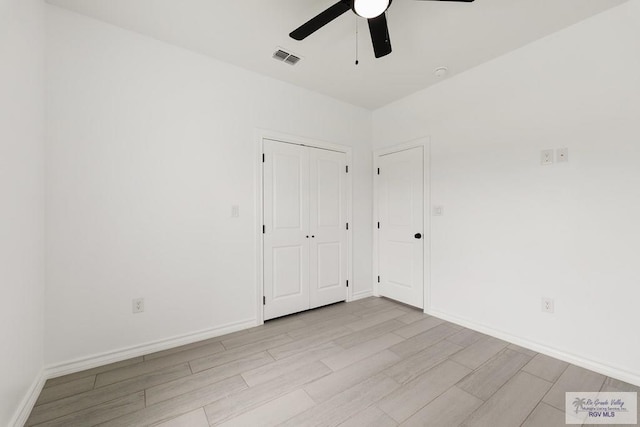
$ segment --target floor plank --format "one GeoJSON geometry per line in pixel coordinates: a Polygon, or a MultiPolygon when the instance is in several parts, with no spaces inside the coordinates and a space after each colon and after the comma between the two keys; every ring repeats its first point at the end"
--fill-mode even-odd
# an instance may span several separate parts
{"type": "Polygon", "coordinates": [[[100,427],[118,427],[147,426],[170,420],[179,416],[190,412],[224,398],[230,394],[235,393],[248,388],[240,376],[235,376],[230,378],[206,387],[194,390],[165,401],[160,404],[148,406],[142,410],[111,420],[100,427]]]}
{"type": "Polygon", "coordinates": [[[394,319],[398,320],[397,319],[401,317],[407,315],[405,311],[397,309],[392,309],[379,313],[375,313],[370,315],[364,316],[360,319],[347,324],[348,328],[355,332],[360,331],[394,319]]]}
{"type": "Polygon", "coordinates": [[[317,361],[340,353],[343,349],[332,342],[328,342],[312,348],[306,351],[290,357],[271,362],[250,370],[243,372],[242,377],[249,386],[253,386],[267,382],[287,373],[297,370],[317,361]]]}
{"type": "Polygon", "coordinates": [[[452,360],[453,360],[471,369],[476,369],[493,357],[507,346],[509,343],[493,337],[486,337],[474,343],[452,356],[452,360]]]}
{"type": "Polygon", "coordinates": [[[296,390],[247,412],[219,425],[222,427],[243,427],[252,426],[271,427],[276,426],[301,413],[314,406],[314,401],[302,390],[296,390]]]}
{"type": "Polygon", "coordinates": [[[198,409],[179,416],[168,421],[163,422],[154,426],[156,427],[210,427],[205,413],[203,407],[198,409]]]}
{"type": "Polygon", "coordinates": [[[135,364],[98,374],[96,378],[95,388],[98,388],[143,375],[168,367],[182,364],[196,358],[224,351],[223,345],[217,341],[206,346],[191,349],[166,356],[135,364]]]}
{"type": "Polygon", "coordinates": [[[282,424],[282,427],[317,426],[337,426],[381,399],[388,394],[394,391],[400,385],[381,373],[370,378],[355,386],[350,388],[319,405],[315,406],[282,424]]]}
{"type": "Polygon", "coordinates": [[[459,388],[469,393],[482,400],[486,400],[490,397],[523,367],[530,360],[529,356],[512,350],[506,349],[475,371],[469,375],[457,384],[459,388]]]}
{"type": "Polygon", "coordinates": [[[447,360],[406,384],[382,400],[378,405],[381,409],[396,421],[401,423],[425,406],[471,372],[471,370],[457,363],[447,360]]]}
{"type": "Polygon", "coordinates": [[[605,376],[596,373],[574,365],[570,365],[559,378],[548,393],[544,397],[542,401],[562,411],[565,411],[565,393],[578,391],[589,392],[599,392],[606,378],[605,376]]]}
{"type": "Polygon", "coordinates": [[[547,381],[555,382],[570,364],[550,357],[542,354],[537,354],[523,369],[523,371],[530,373],[547,381]]]}
{"type": "Polygon", "coordinates": [[[145,406],[144,399],[144,392],[139,392],[134,394],[110,401],[79,411],[73,413],[63,417],[40,424],[39,427],[84,427],[88,425],[96,425],[127,414],[142,410],[145,406]],[[86,420],[91,420],[89,424],[86,420]]]}
{"type": "Polygon", "coordinates": [[[269,352],[275,360],[286,358],[305,351],[320,344],[328,342],[352,333],[352,332],[348,327],[340,325],[342,326],[334,326],[319,333],[311,333],[302,338],[296,339],[288,343],[269,349],[269,352]]]}
{"type": "Polygon", "coordinates": [[[485,402],[459,388],[454,386],[427,405],[401,424],[402,427],[418,427],[422,426],[439,427],[446,427],[457,426],[474,411],[485,402]]]}
{"type": "Polygon", "coordinates": [[[385,373],[399,383],[404,384],[414,379],[423,373],[442,362],[463,348],[450,342],[443,340],[414,355],[402,360],[386,370],[385,373]]]}
{"type": "Polygon", "coordinates": [[[216,383],[228,378],[238,375],[247,370],[268,364],[273,361],[272,357],[266,352],[251,355],[217,367],[187,376],[162,384],[147,388],[146,393],[146,401],[147,405],[152,405],[175,397],[216,383]]]}
{"type": "Polygon", "coordinates": [[[331,373],[330,369],[320,362],[314,362],[312,364],[277,378],[277,379],[247,389],[230,395],[224,399],[215,402],[209,405],[205,406],[205,411],[211,424],[219,423],[233,418],[243,413],[302,387],[308,383],[331,373]]]}
{"type": "Polygon", "coordinates": [[[458,330],[449,324],[440,324],[440,325],[412,337],[404,340],[389,349],[402,358],[409,357],[427,348],[456,333],[458,330]]]}
{"type": "Polygon", "coordinates": [[[382,336],[358,345],[347,350],[345,350],[333,356],[323,359],[322,362],[334,371],[336,371],[368,357],[390,347],[402,341],[402,338],[394,334],[386,334],[382,336]]]}
{"type": "Polygon", "coordinates": [[[96,377],[93,375],[60,384],[60,385],[44,388],[35,405],[39,405],[71,396],[93,389],[96,377]]]}
{"type": "Polygon", "coordinates": [[[386,334],[397,330],[405,326],[402,322],[392,319],[387,321],[362,329],[334,340],[335,343],[346,349],[351,348],[386,334]]]}
{"type": "Polygon", "coordinates": [[[404,338],[409,338],[419,334],[435,327],[446,322],[439,318],[429,316],[425,318],[409,324],[394,332],[404,338]]]}
{"type": "Polygon", "coordinates": [[[283,322],[276,325],[272,326],[267,323],[264,325],[256,328],[250,332],[228,339],[223,340],[222,343],[225,349],[229,350],[235,348],[244,346],[253,343],[258,340],[262,340],[280,335],[299,329],[303,329],[306,325],[302,320],[295,320],[295,318],[287,318],[288,322],[283,322]]]}
{"type": "Polygon", "coordinates": [[[188,363],[194,373],[230,363],[240,358],[265,351],[294,341],[286,335],[277,335],[279,336],[269,338],[252,343],[245,346],[192,360],[188,363]]]}
{"type": "Polygon", "coordinates": [[[321,403],[329,399],[347,389],[363,381],[367,378],[377,374],[387,367],[399,361],[399,357],[387,350],[383,351],[344,368],[311,383],[305,386],[305,390],[317,403],[321,403]]]}
{"type": "Polygon", "coordinates": [[[544,395],[550,389],[552,384],[525,372],[519,372],[465,421],[462,425],[466,427],[513,427],[522,424],[544,395]]]}
{"type": "Polygon", "coordinates": [[[463,329],[455,334],[450,336],[445,339],[463,347],[466,347],[484,338],[487,338],[488,336],[484,334],[468,329],[463,329]]]}
{"type": "Polygon", "coordinates": [[[540,403],[529,416],[522,425],[522,427],[563,427],[567,425],[565,421],[565,413],[551,406],[544,403],[540,403]]]}
{"type": "Polygon", "coordinates": [[[126,366],[133,365],[144,361],[143,355],[142,356],[112,363],[94,368],[71,374],[62,376],[47,380],[45,384],[45,388],[62,384],[89,376],[94,376],[100,373],[106,372],[126,366]]]}
{"type": "Polygon", "coordinates": [[[368,408],[353,416],[343,423],[338,426],[341,427],[361,427],[365,426],[370,427],[396,427],[398,424],[391,418],[381,410],[375,406],[370,406],[368,408]]]}

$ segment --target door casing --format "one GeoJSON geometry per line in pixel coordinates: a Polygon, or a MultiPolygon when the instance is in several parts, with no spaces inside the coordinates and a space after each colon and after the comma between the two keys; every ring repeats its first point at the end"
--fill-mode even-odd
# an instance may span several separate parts
{"type": "Polygon", "coordinates": [[[353,240],[352,233],[353,225],[352,190],[353,186],[352,153],[352,148],[347,146],[268,130],[257,129],[255,133],[255,161],[254,171],[256,186],[256,222],[255,227],[256,245],[256,325],[264,325],[264,307],[263,302],[264,292],[263,273],[264,269],[263,260],[263,227],[264,223],[263,208],[263,195],[264,191],[263,180],[263,141],[268,140],[340,152],[346,154],[346,161],[349,168],[346,185],[347,199],[347,221],[350,225],[347,235],[347,274],[349,286],[346,290],[346,297],[347,303],[353,299],[353,271],[352,267],[353,251],[353,240]]]}
{"type": "Polygon", "coordinates": [[[372,257],[373,273],[372,277],[373,281],[372,287],[374,296],[380,296],[377,278],[380,274],[379,261],[379,238],[377,224],[379,216],[378,209],[378,190],[377,173],[380,157],[389,154],[407,150],[418,147],[423,147],[424,189],[423,225],[424,235],[422,240],[424,259],[423,263],[424,269],[424,292],[423,311],[426,313],[430,311],[431,293],[431,265],[430,261],[431,247],[431,227],[430,172],[430,140],[427,136],[418,139],[390,147],[374,151],[373,162],[373,225],[372,229],[373,237],[373,252],[372,257]]]}

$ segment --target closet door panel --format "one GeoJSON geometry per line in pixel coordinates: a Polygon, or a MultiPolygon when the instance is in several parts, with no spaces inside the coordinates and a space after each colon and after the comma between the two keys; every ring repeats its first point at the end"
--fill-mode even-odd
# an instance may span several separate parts
{"type": "Polygon", "coordinates": [[[265,299],[264,316],[265,320],[309,309],[309,258],[310,238],[307,239],[309,227],[309,150],[301,146],[270,141],[264,141],[265,162],[263,167],[264,221],[265,227],[264,240],[264,291],[265,299]]]}
{"type": "Polygon", "coordinates": [[[347,256],[347,237],[346,222],[347,210],[346,187],[346,154],[318,149],[309,149],[309,162],[310,230],[312,237],[310,241],[310,306],[313,308],[341,301],[346,300],[347,256]]]}

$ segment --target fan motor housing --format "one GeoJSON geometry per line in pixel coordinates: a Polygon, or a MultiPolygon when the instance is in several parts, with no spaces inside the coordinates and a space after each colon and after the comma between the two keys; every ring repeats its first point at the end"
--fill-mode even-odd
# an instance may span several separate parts
{"type": "MultiPolygon", "coordinates": [[[[370,1],[368,0],[350,0],[351,6],[352,11],[357,15],[366,18],[374,18],[381,15],[387,11],[390,6],[392,2],[392,0],[388,0],[388,3],[385,8],[381,12],[374,16],[364,16],[359,13],[358,12],[356,8],[356,2],[361,1],[359,2],[366,1],[370,1]]],[[[381,0],[376,0],[379,1],[381,0]]]]}

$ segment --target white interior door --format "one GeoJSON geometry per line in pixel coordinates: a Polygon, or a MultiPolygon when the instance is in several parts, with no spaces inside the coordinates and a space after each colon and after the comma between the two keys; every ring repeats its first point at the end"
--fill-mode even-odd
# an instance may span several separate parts
{"type": "Polygon", "coordinates": [[[377,181],[378,185],[379,243],[378,260],[380,280],[379,289],[380,295],[420,308],[424,306],[424,265],[423,261],[424,245],[423,215],[424,205],[424,183],[423,146],[385,155],[379,157],[380,174],[377,181]]]}
{"type": "Polygon", "coordinates": [[[267,302],[264,308],[264,320],[309,309],[309,255],[310,239],[306,237],[309,229],[309,152],[305,147],[265,140],[263,145],[265,157],[263,172],[264,227],[264,295],[267,302]]]}
{"type": "Polygon", "coordinates": [[[319,149],[309,149],[310,165],[309,169],[310,179],[310,231],[311,235],[310,246],[310,307],[313,308],[341,301],[346,300],[347,260],[347,235],[346,224],[347,220],[346,163],[346,154],[337,152],[319,149]]]}

